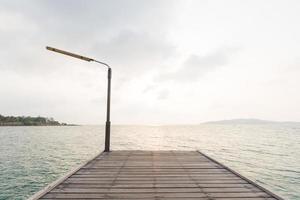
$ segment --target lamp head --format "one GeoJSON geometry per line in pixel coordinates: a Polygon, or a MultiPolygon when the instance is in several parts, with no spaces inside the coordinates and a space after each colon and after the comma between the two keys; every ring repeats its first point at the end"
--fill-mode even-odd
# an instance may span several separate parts
{"type": "Polygon", "coordinates": [[[74,57],[78,59],[84,60],[90,62],[90,61],[94,61],[94,59],[83,56],[69,52],[62,50],[47,46],[46,45],[46,49],[54,52],[63,54],[69,56],[74,57]]]}

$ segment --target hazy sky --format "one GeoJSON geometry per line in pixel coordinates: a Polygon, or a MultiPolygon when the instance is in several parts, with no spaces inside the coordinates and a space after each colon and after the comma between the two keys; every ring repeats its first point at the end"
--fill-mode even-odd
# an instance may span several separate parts
{"type": "Polygon", "coordinates": [[[24,115],[52,117],[62,122],[88,124],[101,124],[105,122],[106,96],[106,69],[98,64],[85,62],[44,50],[46,45],[52,46],[95,58],[110,64],[113,69],[112,92],[112,124],[174,124],[199,123],[204,121],[237,118],[258,118],[270,120],[281,120],[300,121],[300,1],[253,0],[249,1],[197,1],[152,1],[141,0],[131,1],[80,1],[54,0],[32,1],[0,0],[0,115],[24,115]]]}

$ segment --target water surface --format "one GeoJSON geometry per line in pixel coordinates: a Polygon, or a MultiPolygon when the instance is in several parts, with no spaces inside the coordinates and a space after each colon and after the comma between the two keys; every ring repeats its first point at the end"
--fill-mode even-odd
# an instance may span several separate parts
{"type": "MultiPolygon", "coordinates": [[[[274,192],[287,199],[295,200],[300,198],[300,125],[272,124],[260,125],[254,124],[250,125],[238,124],[233,125],[204,124],[191,126],[112,126],[111,149],[116,150],[200,150],[274,192]]],[[[71,127],[0,127],[0,199],[25,199],[81,163],[103,150],[104,126],[73,126],[71,127]]]]}

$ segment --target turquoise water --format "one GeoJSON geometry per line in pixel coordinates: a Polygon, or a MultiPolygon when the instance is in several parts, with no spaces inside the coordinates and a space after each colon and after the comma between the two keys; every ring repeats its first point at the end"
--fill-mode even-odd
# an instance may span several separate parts
{"type": "MultiPolygon", "coordinates": [[[[209,155],[283,197],[292,200],[300,199],[300,125],[273,124],[261,125],[245,125],[239,124],[231,125],[203,124],[192,126],[112,126],[112,149],[118,150],[127,149],[156,150],[199,150],[209,155]]],[[[72,127],[0,127],[0,199],[25,199],[41,189],[87,159],[103,150],[104,126],[74,126],[72,127]]]]}

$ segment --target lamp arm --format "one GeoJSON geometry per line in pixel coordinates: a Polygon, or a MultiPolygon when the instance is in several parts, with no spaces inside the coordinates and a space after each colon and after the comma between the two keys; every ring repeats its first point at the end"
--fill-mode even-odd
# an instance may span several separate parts
{"type": "Polygon", "coordinates": [[[98,63],[104,65],[110,69],[111,67],[107,64],[103,62],[95,60],[93,60],[93,61],[98,63]]]}

